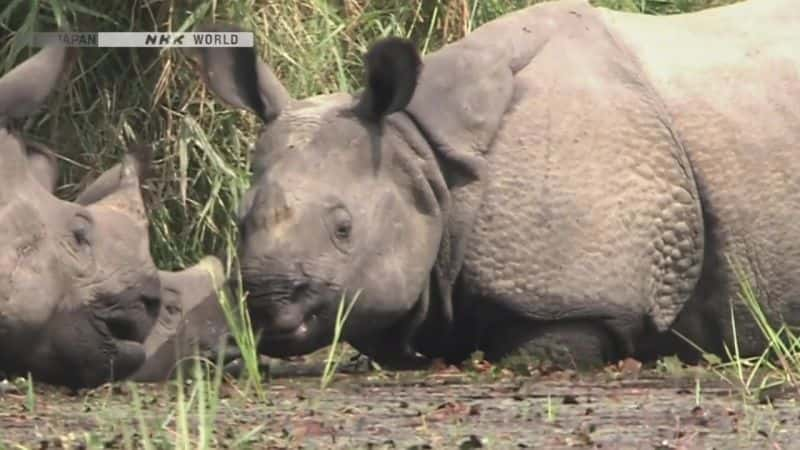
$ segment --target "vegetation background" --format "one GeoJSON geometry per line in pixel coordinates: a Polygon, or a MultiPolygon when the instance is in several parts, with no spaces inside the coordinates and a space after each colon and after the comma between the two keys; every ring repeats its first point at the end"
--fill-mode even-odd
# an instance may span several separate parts
{"type": "MultiPolygon", "coordinates": [[[[151,216],[151,247],[157,265],[169,270],[190,264],[209,252],[220,255],[234,250],[236,227],[234,217],[239,198],[248,183],[248,154],[259,126],[254,117],[244,112],[231,110],[214,100],[198,79],[189,60],[176,49],[133,49],[83,48],[68,85],[51,99],[51,106],[23,123],[27,135],[50,144],[63,158],[60,197],[69,198],[107,167],[117,163],[130,142],[150,143],[155,149],[155,168],[144,189],[151,216]]],[[[400,35],[412,38],[424,54],[463,36],[471,29],[502,14],[544,0],[197,0],[10,0],[0,10],[0,73],[4,73],[38,50],[25,45],[26,34],[37,31],[190,31],[198,23],[216,20],[230,21],[255,31],[262,58],[269,63],[294,97],[360,89],[362,81],[361,57],[372,41],[384,35],[400,35]]],[[[650,14],[670,14],[698,10],[739,0],[590,0],[595,5],[650,14]]]]}

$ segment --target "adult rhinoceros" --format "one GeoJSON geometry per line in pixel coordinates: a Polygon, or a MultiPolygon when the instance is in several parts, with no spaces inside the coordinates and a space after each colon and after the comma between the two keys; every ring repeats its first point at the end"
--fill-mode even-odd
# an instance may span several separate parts
{"type": "MultiPolygon", "coordinates": [[[[166,377],[171,364],[187,353],[189,343],[206,343],[220,328],[206,327],[204,336],[183,339],[189,326],[180,320],[205,304],[216,305],[214,276],[220,282],[223,275],[219,261],[212,257],[201,261],[198,266],[175,273],[158,271],[149,252],[148,223],[140,190],[140,178],[149,160],[149,150],[139,149],[129,152],[122,161],[102,174],[71,203],[53,196],[58,170],[54,153],[46,146],[28,141],[10,130],[11,119],[27,117],[43,103],[64,73],[69,51],[62,47],[45,48],[0,78],[0,307],[0,371],[9,374],[31,373],[36,380],[76,387],[87,387],[139,373],[143,378],[166,377]]],[[[214,317],[224,324],[221,312],[214,317]]]]}
{"type": "MultiPolygon", "coordinates": [[[[518,350],[590,366],[628,356],[642,357],[687,350],[670,332],[675,329],[708,351],[719,352],[733,340],[729,300],[733,301],[741,354],[759,352],[765,341],[737,295],[739,285],[729,261],[738,261],[759,292],[762,305],[772,319],[800,325],[800,13],[794,0],[756,0],[680,16],[653,17],[593,8],[585,0],[541,3],[500,17],[421,59],[410,42],[391,37],[380,41],[365,54],[366,88],[356,96],[343,93],[293,100],[252,48],[204,48],[199,54],[201,73],[211,91],[229,105],[251,111],[265,124],[255,145],[253,182],[242,208],[241,271],[253,320],[263,331],[262,352],[279,356],[307,353],[329,343],[340,295],[363,290],[344,328],[344,339],[385,365],[414,361],[414,353],[457,361],[479,348],[492,360],[518,350]]],[[[237,30],[219,24],[208,30],[237,30]]]]}

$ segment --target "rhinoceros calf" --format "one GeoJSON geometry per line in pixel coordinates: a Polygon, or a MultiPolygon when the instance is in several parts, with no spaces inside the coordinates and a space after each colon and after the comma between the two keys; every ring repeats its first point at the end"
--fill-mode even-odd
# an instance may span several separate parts
{"type": "MultiPolygon", "coordinates": [[[[28,116],[40,106],[64,73],[69,51],[61,46],[43,49],[0,79],[0,297],[0,370],[8,375],[31,373],[36,380],[76,387],[91,387],[107,381],[129,377],[138,371],[147,371],[148,378],[167,376],[169,367],[188,351],[187,344],[165,352],[175,360],[154,357],[167,344],[175,344],[176,336],[188,327],[180,321],[203,304],[216,305],[217,282],[224,276],[219,261],[210,257],[195,267],[176,273],[158,271],[149,252],[148,224],[140,189],[140,178],[151,158],[147,147],[130,150],[123,161],[103,173],[71,203],[53,196],[58,170],[53,151],[42,145],[27,141],[9,130],[11,120],[28,116]]],[[[225,323],[221,312],[214,316],[216,323],[225,323]]],[[[180,345],[190,341],[178,339],[180,345]]]]}
{"type": "MultiPolygon", "coordinates": [[[[346,340],[384,364],[401,365],[436,356],[457,362],[479,348],[492,360],[516,351],[589,366],[629,356],[650,357],[679,351],[685,358],[697,357],[670,332],[675,329],[706,350],[719,353],[732,339],[729,300],[733,300],[740,350],[747,356],[763,350],[764,340],[737,296],[738,284],[727,258],[739,262],[756,287],[769,318],[800,325],[800,51],[800,11],[793,0],[756,0],[681,16],[653,17],[593,8],[584,1],[565,0],[540,4],[505,15],[421,59],[411,43],[392,37],[376,43],[365,56],[366,86],[363,92],[293,99],[253,49],[205,48],[198,53],[202,76],[212,92],[225,103],[255,113],[264,124],[255,146],[253,182],[242,207],[241,270],[252,318],[263,334],[261,352],[279,357],[309,352],[330,343],[340,296],[362,290],[343,332],[346,340]]],[[[225,24],[206,29],[236,30],[225,24]]]]}

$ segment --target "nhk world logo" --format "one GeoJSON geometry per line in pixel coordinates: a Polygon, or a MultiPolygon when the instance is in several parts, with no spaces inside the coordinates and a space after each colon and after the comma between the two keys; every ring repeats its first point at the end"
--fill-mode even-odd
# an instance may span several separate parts
{"type": "Polygon", "coordinates": [[[254,39],[252,32],[50,32],[48,33],[34,33],[32,37],[32,45],[38,47],[53,45],[73,47],[126,47],[130,48],[147,47],[253,47],[254,39]]]}

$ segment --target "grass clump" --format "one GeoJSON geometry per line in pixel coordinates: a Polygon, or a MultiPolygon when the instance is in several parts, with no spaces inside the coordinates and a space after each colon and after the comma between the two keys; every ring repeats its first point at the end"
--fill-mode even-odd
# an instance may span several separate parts
{"type": "Polygon", "coordinates": [[[259,400],[266,401],[266,394],[263,388],[263,378],[261,372],[258,348],[259,337],[253,328],[246,305],[246,295],[242,294],[233,297],[240,299],[237,304],[233,304],[225,291],[219,295],[223,310],[240,354],[241,360],[244,366],[245,383],[245,391],[248,392],[251,388],[254,389],[259,400]]]}
{"type": "MultiPolygon", "coordinates": [[[[238,280],[238,283],[228,283],[227,287],[218,291],[218,297],[230,331],[239,352],[240,359],[244,366],[245,386],[245,392],[254,389],[258,399],[262,401],[266,401],[266,393],[263,388],[263,378],[261,373],[260,358],[258,349],[260,336],[252,325],[251,319],[246,304],[247,294],[244,290],[241,281],[241,277],[236,276],[232,279],[238,280]]],[[[227,248],[228,253],[227,258],[226,277],[231,278],[231,273],[237,265],[238,260],[234,250],[235,246],[231,243],[227,248]]],[[[229,242],[233,240],[233,236],[229,236],[229,242]]]]}
{"type": "Polygon", "coordinates": [[[701,348],[679,333],[674,332],[701,353],[709,368],[721,378],[738,389],[746,400],[762,400],[775,390],[788,388],[800,392],[800,335],[778,318],[770,318],[764,309],[751,279],[741,264],[734,259],[729,258],[729,264],[735,275],[739,288],[736,299],[731,299],[729,305],[732,340],[731,346],[724,342],[724,359],[701,348]],[[744,355],[740,347],[740,334],[737,326],[741,326],[742,322],[737,323],[734,305],[736,301],[741,302],[760,332],[763,339],[764,349],[760,354],[753,356],[744,355]],[[782,323],[777,328],[775,323],[782,323]]]}
{"type": "MultiPolygon", "coordinates": [[[[198,358],[197,364],[191,365],[191,372],[188,377],[183,374],[183,370],[179,368],[177,378],[168,385],[174,392],[175,397],[172,408],[163,415],[148,414],[135,383],[125,383],[132,398],[132,406],[135,418],[135,426],[125,428],[129,436],[125,441],[124,448],[163,449],[182,449],[186,450],[219,448],[220,443],[216,427],[217,420],[222,408],[220,393],[224,381],[222,359],[218,359],[216,363],[198,358]],[[131,435],[131,429],[135,429],[136,433],[131,435]]],[[[226,448],[243,448],[262,427],[256,426],[238,436],[228,437],[233,440],[226,444],[226,448]]]]}
{"type": "Polygon", "coordinates": [[[334,333],[321,378],[320,384],[323,389],[329,386],[341,361],[343,354],[339,345],[343,329],[348,317],[362,291],[357,291],[350,302],[346,302],[346,295],[343,294],[340,300],[336,315],[334,333]],[[344,303],[348,303],[346,307],[344,303]]]}
{"type": "Polygon", "coordinates": [[[731,320],[734,338],[733,349],[725,348],[728,362],[717,362],[716,366],[718,370],[727,370],[734,373],[736,383],[742,390],[744,394],[750,397],[759,397],[773,388],[786,387],[796,390],[800,389],[800,335],[784,324],[776,328],[773,324],[777,322],[768,318],[755,290],[752,281],[738,263],[730,261],[736,275],[740,289],[738,298],[747,308],[764,339],[766,346],[761,354],[753,357],[743,357],[740,352],[733,305],[731,305],[731,320]]]}

